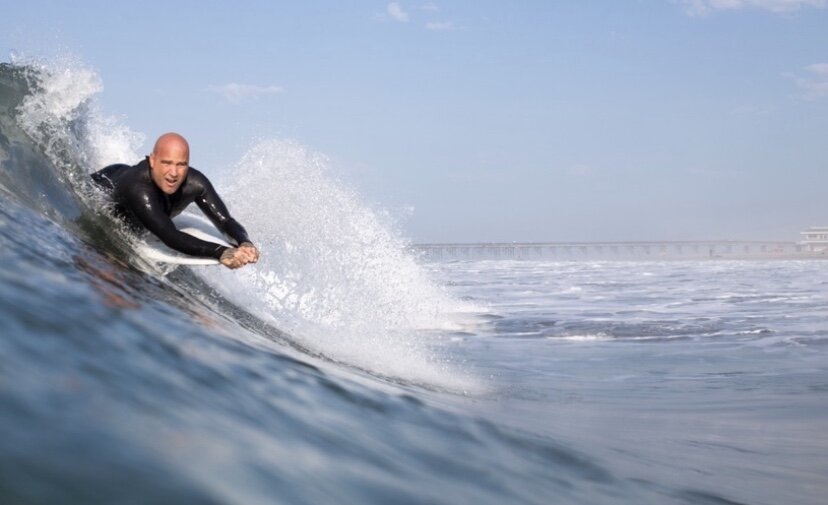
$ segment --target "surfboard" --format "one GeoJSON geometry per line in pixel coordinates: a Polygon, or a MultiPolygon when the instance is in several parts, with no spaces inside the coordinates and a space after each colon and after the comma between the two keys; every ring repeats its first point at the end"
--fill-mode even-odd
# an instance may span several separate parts
{"type": "MultiPolygon", "coordinates": [[[[221,264],[217,259],[191,256],[174,250],[168,247],[156,237],[150,234],[143,243],[138,245],[138,251],[141,256],[152,261],[172,264],[189,265],[216,265],[221,264]]],[[[212,223],[204,217],[193,214],[182,214],[172,219],[179,231],[186,233],[199,239],[229,247],[235,247],[226,241],[212,223]]]]}

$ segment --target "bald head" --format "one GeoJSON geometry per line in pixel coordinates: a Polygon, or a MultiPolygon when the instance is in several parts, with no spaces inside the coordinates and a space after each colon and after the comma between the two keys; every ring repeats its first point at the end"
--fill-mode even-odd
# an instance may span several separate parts
{"type": "Polygon", "coordinates": [[[176,192],[186,178],[189,166],[189,145],[184,137],[176,133],[171,132],[160,136],[154,146],[153,151],[149,158],[152,179],[159,188],[166,194],[172,194],[176,192]]]}
{"type": "Polygon", "coordinates": [[[189,158],[189,145],[186,139],[181,134],[170,132],[162,135],[157,139],[153,149],[153,154],[157,155],[164,150],[176,150],[186,152],[187,158],[189,158]]]}

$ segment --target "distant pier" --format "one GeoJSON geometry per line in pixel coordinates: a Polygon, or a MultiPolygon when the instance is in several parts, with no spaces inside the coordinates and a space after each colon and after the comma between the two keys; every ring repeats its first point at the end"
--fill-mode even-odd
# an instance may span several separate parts
{"type": "Polygon", "coordinates": [[[416,244],[411,246],[412,250],[427,260],[530,259],[544,259],[564,261],[585,260],[648,260],[715,259],[789,259],[828,258],[824,252],[816,252],[804,244],[793,242],[765,241],[663,241],[659,242],[574,242],[552,243],[488,243],[416,244]]]}

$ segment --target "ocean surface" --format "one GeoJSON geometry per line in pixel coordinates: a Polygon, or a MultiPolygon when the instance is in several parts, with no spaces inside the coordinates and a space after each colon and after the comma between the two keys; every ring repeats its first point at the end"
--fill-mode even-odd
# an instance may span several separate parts
{"type": "Polygon", "coordinates": [[[325,157],[298,143],[277,139],[261,141],[214,181],[232,211],[263,250],[261,263],[234,272],[218,267],[170,267],[146,262],[134,252],[137,241],[110,216],[104,199],[88,183],[88,173],[112,162],[138,162],[140,135],[100,112],[94,99],[103,84],[95,73],[76,63],[0,65],[0,504],[90,504],[825,504],[828,490],[828,261],[727,261],[623,262],[481,261],[429,262],[411,253],[404,238],[329,169],[325,157]]]}

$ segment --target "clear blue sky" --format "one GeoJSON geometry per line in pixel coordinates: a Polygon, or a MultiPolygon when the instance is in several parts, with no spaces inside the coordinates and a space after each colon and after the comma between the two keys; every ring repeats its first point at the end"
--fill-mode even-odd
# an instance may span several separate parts
{"type": "Polygon", "coordinates": [[[105,89],[97,98],[104,111],[151,139],[167,130],[178,130],[191,140],[193,165],[214,173],[237,161],[256,139],[277,137],[295,140],[330,157],[333,168],[369,202],[400,218],[402,231],[415,241],[500,241],[740,239],[797,240],[801,228],[828,223],[828,2],[821,0],[458,1],[140,2],[1,0],[0,50],[30,56],[77,55],[100,75],[105,89]]]}

